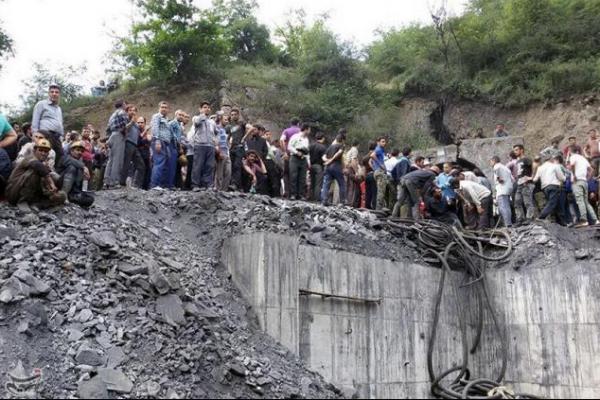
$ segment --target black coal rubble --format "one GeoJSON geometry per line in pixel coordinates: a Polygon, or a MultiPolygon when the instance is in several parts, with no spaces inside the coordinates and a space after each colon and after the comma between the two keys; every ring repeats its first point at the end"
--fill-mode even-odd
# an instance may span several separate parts
{"type": "MultiPolygon", "coordinates": [[[[208,192],[203,199],[191,194],[157,194],[152,198],[153,210],[142,209],[152,195],[112,192],[88,211],[72,206],[42,212],[33,208],[0,206],[0,215],[5,217],[0,224],[0,313],[0,336],[20,335],[18,354],[30,363],[29,367],[42,367],[45,373],[38,395],[44,397],[106,398],[115,396],[184,398],[191,397],[314,397],[329,398],[339,396],[339,391],[305,368],[300,361],[255,328],[247,316],[247,308],[220,267],[219,248],[222,239],[234,233],[236,224],[219,222],[220,213],[227,212],[229,220],[240,215],[239,207],[227,206],[224,198],[208,192]],[[199,229],[179,232],[184,220],[189,226],[200,225],[199,229]],[[201,224],[195,219],[206,213],[214,213],[201,224]],[[309,389],[301,387],[298,376],[310,382],[309,389]],[[157,216],[168,217],[169,224],[158,223],[157,216]],[[44,349],[36,349],[36,342],[45,343],[44,349]],[[197,213],[196,199],[204,211],[197,213]],[[214,236],[216,226],[223,227],[214,236]]],[[[1,374],[15,364],[14,356],[0,347],[1,374]]],[[[256,219],[254,229],[260,229],[261,222],[256,219]]]]}

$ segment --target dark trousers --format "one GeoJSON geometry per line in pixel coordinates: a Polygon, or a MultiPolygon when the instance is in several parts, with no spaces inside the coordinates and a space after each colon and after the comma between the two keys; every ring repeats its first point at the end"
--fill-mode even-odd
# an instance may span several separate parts
{"type": "Polygon", "coordinates": [[[125,186],[127,176],[129,175],[129,171],[133,170],[133,182],[135,187],[139,188],[143,187],[146,174],[146,165],[137,146],[137,145],[127,141],[125,150],[124,167],[122,171],[120,185],[125,186]]]}
{"type": "Polygon", "coordinates": [[[171,189],[175,188],[176,179],[178,164],[178,147],[175,143],[170,143],[169,148],[170,146],[170,152],[171,156],[168,162],[168,168],[167,183],[166,188],[171,189]]]}
{"type": "Polygon", "coordinates": [[[60,137],[60,135],[54,132],[43,132],[45,136],[51,144],[52,149],[55,153],[55,170],[59,172],[62,168],[62,165],[64,156],[63,152],[62,143],[60,137]]]}
{"type": "Polygon", "coordinates": [[[187,155],[187,158],[188,162],[186,176],[183,188],[185,189],[183,190],[191,190],[192,186],[192,174],[194,162],[194,155],[187,155]]]}
{"type": "Polygon", "coordinates": [[[376,207],[377,191],[377,187],[373,172],[369,172],[366,177],[365,181],[366,187],[366,191],[365,195],[366,201],[366,208],[374,210],[376,207]]]}
{"type": "Polygon", "coordinates": [[[192,172],[192,186],[195,188],[211,188],[213,184],[214,173],[216,164],[216,155],[215,146],[194,146],[194,162],[192,172]]]}
{"type": "Polygon", "coordinates": [[[311,183],[311,196],[310,200],[315,201],[322,201],[321,192],[323,185],[325,172],[324,171],[323,165],[317,164],[313,164],[310,169],[311,183]]]}
{"type": "Polygon", "coordinates": [[[323,178],[323,183],[321,192],[320,197],[321,197],[321,201],[325,206],[328,202],[330,186],[333,180],[337,182],[339,189],[339,195],[341,204],[346,204],[346,191],[343,173],[341,167],[329,165],[325,170],[323,178]]]}
{"type": "Polygon", "coordinates": [[[281,170],[273,160],[266,160],[265,164],[267,171],[267,178],[268,194],[272,197],[281,197],[281,170]]]}
{"type": "Polygon", "coordinates": [[[9,154],[2,148],[0,148],[0,180],[4,179],[3,180],[7,182],[12,170],[12,163],[10,159],[9,154]]]}
{"type": "Polygon", "coordinates": [[[239,145],[233,147],[230,152],[230,156],[232,165],[231,182],[239,191],[242,186],[243,159],[245,152],[243,146],[239,145]]]}
{"type": "Polygon", "coordinates": [[[479,214],[479,219],[477,229],[490,229],[490,219],[492,215],[493,209],[493,201],[491,195],[481,200],[481,206],[485,212],[479,214]]]}
{"type": "Polygon", "coordinates": [[[288,160],[284,160],[283,180],[284,186],[284,192],[283,196],[287,198],[290,196],[290,161],[288,160]]]}
{"type": "Polygon", "coordinates": [[[552,214],[556,215],[560,224],[564,224],[565,218],[563,212],[564,208],[564,204],[562,204],[566,199],[561,199],[561,188],[556,185],[550,185],[542,189],[545,195],[547,200],[546,205],[540,215],[540,219],[544,219],[552,214]]]}
{"type": "Polygon", "coordinates": [[[289,194],[290,198],[303,197],[306,191],[306,177],[308,169],[308,166],[306,158],[301,158],[297,156],[291,156],[289,164],[290,172],[289,176],[290,178],[290,190],[289,194]]]}

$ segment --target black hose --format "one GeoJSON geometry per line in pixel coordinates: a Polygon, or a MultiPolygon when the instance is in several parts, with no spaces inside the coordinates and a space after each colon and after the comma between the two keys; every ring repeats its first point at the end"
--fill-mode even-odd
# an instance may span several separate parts
{"type": "Polygon", "coordinates": [[[434,317],[428,344],[427,359],[428,372],[431,382],[431,393],[436,397],[448,399],[490,399],[513,398],[537,398],[526,394],[515,394],[499,389],[506,373],[508,362],[508,346],[506,334],[502,329],[496,315],[486,283],[486,262],[497,262],[507,259],[513,252],[513,243],[508,232],[493,230],[489,236],[484,236],[479,232],[463,231],[436,221],[427,220],[417,221],[390,217],[387,222],[392,233],[401,234],[403,238],[416,241],[422,251],[422,256],[426,261],[435,265],[441,265],[441,273],[434,308],[434,317]],[[451,280],[456,301],[457,313],[462,345],[462,363],[438,374],[434,371],[433,360],[442,303],[448,273],[452,270],[463,270],[465,275],[460,285],[451,280]],[[470,380],[470,372],[468,368],[469,353],[474,354],[479,347],[483,333],[484,316],[486,312],[491,316],[494,328],[494,334],[500,339],[501,365],[496,380],[482,379],[470,380]],[[470,350],[467,333],[466,313],[461,310],[459,294],[470,295],[466,290],[473,290],[477,300],[476,332],[470,350]],[[500,255],[490,255],[485,252],[490,248],[506,248],[500,255]],[[441,382],[454,373],[458,373],[457,377],[448,384],[441,382]],[[507,245],[493,242],[494,237],[503,239],[507,245]],[[495,389],[496,393],[490,396],[495,389]]]}

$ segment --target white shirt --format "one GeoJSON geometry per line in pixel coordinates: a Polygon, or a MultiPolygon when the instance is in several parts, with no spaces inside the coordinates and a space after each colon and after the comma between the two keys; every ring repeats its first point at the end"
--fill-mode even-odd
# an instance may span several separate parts
{"type": "Polygon", "coordinates": [[[496,163],[493,168],[494,174],[494,179],[496,192],[496,196],[503,196],[512,194],[513,186],[512,182],[513,178],[511,171],[507,167],[500,163],[496,163]],[[499,180],[504,181],[500,184],[499,180]]]}
{"type": "Polygon", "coordinates": [[[589,162],[582,156],[578,154],[570,154],[570,162],[573,167],[574,173],[574,177],[576,181],[582,180],[587,182],[588,171],[591,166],[589,162]]]}
{"type": "Polygon", "coordinates": [[[472,181],[464,180],[460,182],[460,188],[466,200],[477,207],[481,207],[481,201],[487,197],[491,196],[491,191],[484,186],[480,184],[472,181]]]}
{"type": "Polygon", "coordinates": [[[565,183],[566,178],[561,169],[561,166],[550,161],[547,161],[539,167],[534,178],[534,183],[541,180],[541,184],[542,190],[548,186],[553,185],[560,186],[564,181],[565,183]]]}
{"type": "MultiPolygon", "coordinates": [[[[292,137],[289,142],[288,147],[288,152],[294,155],[298,155],[302,154],[297,150],[302,149],[309,150],[309,139],[302,134],[297,134],[292,137]]],[[[303,154],[307,158],[308,154],[303,154]]]]}
{"type": "Polygon", "coordinates": [[[394,168],[398,163],[400,161],[398,157],[390,157],[389,159],[384,162],[387,172],[388,175],[391,176],[392,171],[394,168]]]}

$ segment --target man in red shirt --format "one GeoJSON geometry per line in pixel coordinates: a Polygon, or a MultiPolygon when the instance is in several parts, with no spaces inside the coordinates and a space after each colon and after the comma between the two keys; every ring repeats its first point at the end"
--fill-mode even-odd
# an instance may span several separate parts
{"type": "Polygon", "coordinates": [[[597,129],[593,128],[588,132],[589,136],[587,143],[585,147],[584,154],[590,161],[591,164],[594,169],[594,176],[599,176],[600,158],[600,141],[598,138],[598,133],[597,129]]]}
{"type": "Polygon", "coordinates": [[[568,143],[566,147],[564,147],[563,152],[564,158],[567,159],[570,154],[570,150],[572,146],[573,147],[579,149],[579,153],[577,154],[583,154],[583,149],[577,144],[577,140],[576,136],[570,136],[568,139],[568,143]]]}

